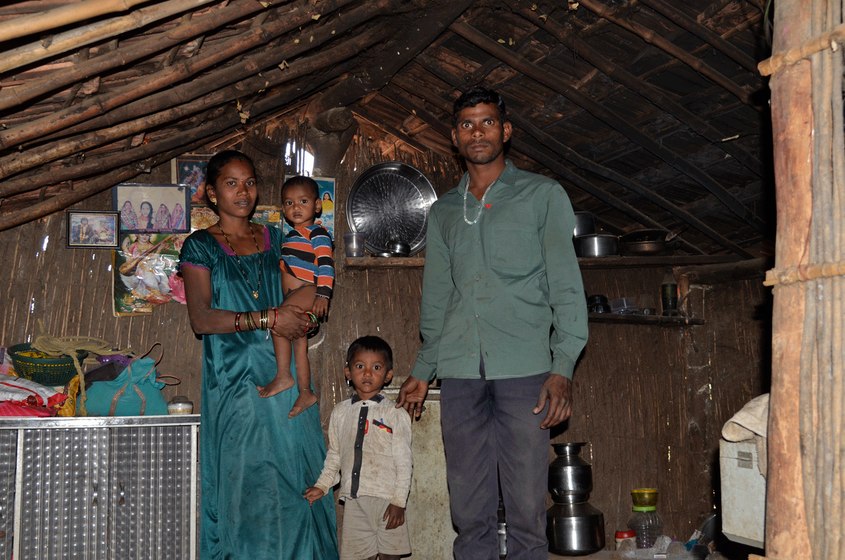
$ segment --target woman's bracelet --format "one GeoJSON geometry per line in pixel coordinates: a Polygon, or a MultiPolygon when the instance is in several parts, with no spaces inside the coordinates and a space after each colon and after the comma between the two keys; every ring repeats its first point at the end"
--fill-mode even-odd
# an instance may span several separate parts
{"type": "Polygon", "coordinates": [[[240,318],[242,314],[242,312],[237,312],[235,318],[235,328],[236,332],[240,333],[241,331],[239,324],[240,318]]]}
{"type": "Polygon", "coordinates": [[[267,309],[262,309],[259,313],[259,330],[268,330],[268,325],[269,313],[267,309]]]}
{"type": "Polygon", "coordinates": [[[244,312],[246,330],[253,331],[257,328],[251,314],[251,312],[247,311],[249,312],[244,312]]]}
{"type": "Polygon", "coordinates": [[[273,309],[274,313],[274,320],[272,325],[271,330],[275,329],[277,323],[278,315],[278,310],[275,306],[273,309]]]}

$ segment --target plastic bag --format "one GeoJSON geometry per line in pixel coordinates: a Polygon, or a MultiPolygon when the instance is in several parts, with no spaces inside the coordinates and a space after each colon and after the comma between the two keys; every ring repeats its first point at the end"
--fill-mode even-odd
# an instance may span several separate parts
{"type": "MultiPolygon", "coordinates": [[[[90,416],[125,416],[148,415],[168,415],[167,404],[161,392],[166,383],[157,378],[156,366],[159,360],[143,356],[133,359],[114,381],[96,381],[87,392],[86,407],[90,416]]],[[[161,344],[157,342],[152,347],[161,344]]]]}

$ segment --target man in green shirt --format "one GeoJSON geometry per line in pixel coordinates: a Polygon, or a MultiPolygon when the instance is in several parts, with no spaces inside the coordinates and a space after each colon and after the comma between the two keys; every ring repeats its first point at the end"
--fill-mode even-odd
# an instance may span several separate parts
{"type": "Polygon", "coordinates": [[[468,169],[458,186],[441,197],[431,208],[427,236],[420,327],[424,340],[412,373],[400,389],[398,404],[419,417],[431,379],[441,378],[441,419],[446,455],[452,519],[459,532],[453,547],[456,560],[490,560],[498,557],[497,519],[499,482],[506,512],[509,560],[548,560],[545,509],[549,454],[549,428],[569,418],[571,411],[571,380],[577,359],[587,341],[587,311],[581,277],[572,242],[575,216],[563,187],[547,177],[519,170],[503,154],[512,131],[501,96],[486,88],[472,88],[455,101],[453,140],[468,169]]]}

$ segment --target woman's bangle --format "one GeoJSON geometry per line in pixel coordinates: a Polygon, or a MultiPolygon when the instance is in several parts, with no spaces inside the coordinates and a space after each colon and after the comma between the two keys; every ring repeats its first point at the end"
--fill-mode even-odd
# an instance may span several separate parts
{"type": "Polygon", "coordinates": [[[276,307],[273,307],[274,313],[274,320],[272,325],[271,330],[274,330],[276,326],[278,317],[278,311],[276,307]]]}
{"type": "Polygon", "coordinates": [[[247,311],[249,312],[244,312],[246,328],[247,330],[252,331],[256,330],[256,326],[251,314],[251,312],[247,311]]]}
{"type": "Polygon", "coordinates": [[[241,312],[237,312],[235,318],[235,328],[236,332],[240,333],[241,331],[239,324],[240,318],[242,313],[241,312]]]}
{"type": "Polygon", "coordinates": [[[259,330],[268,330],[268,318],[269,314],[267,309],[262,309],[259,313],[259,330]]]}

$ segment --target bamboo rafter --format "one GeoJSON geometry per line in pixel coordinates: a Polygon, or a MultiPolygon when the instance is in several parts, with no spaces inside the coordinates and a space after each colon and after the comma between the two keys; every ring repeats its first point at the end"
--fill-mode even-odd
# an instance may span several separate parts
{"type": "Polygon", "coordinates": [[[216,0],[172,0],[165,3],[139,9],[125,16],[91,24],[55,35],[50,42],[39,41],[6,51],[0,59],[0,72],[5,72],[77,49],[91,45],[136,29],[148,26],[170,17],[215,1],[216,0]]]}
{"type": "MultiPolygon", "coordinates": [[[[290,41],[277,48],[256,54],[245,61],[219,69],[208,75],[188,80],[206,70],[307,23],[315,14],[306,10],[310,2],[301,0],[275,24],[266,28],[256,28],[191,58],[148,75],[141,84],[133,83],[39,119],[0,133],[0,148],[16,145],[36,137],[42,137],[57,131],[62,131],[62,137],[113,124],[190,100],[255,74],[255,68],[268,68],[316,47],[355,25],[385,11],[391,0],[381,0],[358,8],[333,24],[322,25],[316,30],[308,30],[311,41],[290,41]],[[85,127],[70,128],[85,121],[85,127]]],[[[323,3],[322,7],[332,11],[352,0],[337,0],[323,3]]]]}
{"type": "Polygon", "coordinates": [[[688,161],[662,145],[617,114],[596,102],[588,96],[570,87],[555,72],[537,67],[472,27],[464,23],[454,23],[449,28],[475,45],[502,60],[515,69],[565,96],[600,120],[689,177],[709,191],[741,219],[762,233],[765,232],[765,226],[760,218],[747,208],[733,195],[703,171],[697,168],[688,161]]]}
{"type": "Polygon", "coordinates": [[[673,116],[719,148],[731,155],[757,175],[761,175],[762,164],[758,159],[742,147],[733,143],[723,141],[727,134],[723,133],[706,121],[688,110],[665,92],[632,74],[604,57],[597,51],[575,36],[569,27],[565,27],[551,17],[541,18],[541,14],[529,4],[521,0],[514,7],[516,12],[528,20],[551,33],[565,45],[609,77],[648,99],[657,106],[673,116]]]}
{"type": "Polygon", "coordinates": [[[595,0],[579,0],[579,4],[593,12],[597,15],[610,21],[631,32],[680,61],[730,92],[747,105],[759,109],[752,104],[749,92],[701,60],[691,55],[648,28],[621,17],[617,17],[616,12],[595,0]]]}

